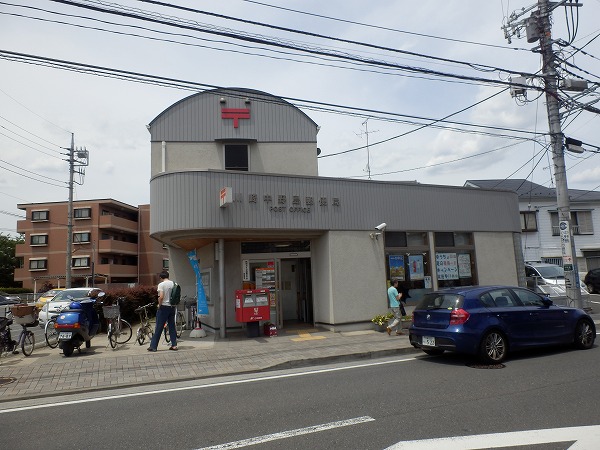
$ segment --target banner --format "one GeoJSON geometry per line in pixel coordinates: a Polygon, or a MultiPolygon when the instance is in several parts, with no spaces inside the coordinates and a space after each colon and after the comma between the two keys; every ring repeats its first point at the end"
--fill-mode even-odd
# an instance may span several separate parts
{"type": "Polygon", "coordinates": [[[208,316],[208,306],[203,284],[202,281],[202,276],[200,272],[200,267],[195,250],[193,250],[188,252],[187,256],[194,271],[196,276],[197,298],[197,314],[203,316],[208,316]]]}

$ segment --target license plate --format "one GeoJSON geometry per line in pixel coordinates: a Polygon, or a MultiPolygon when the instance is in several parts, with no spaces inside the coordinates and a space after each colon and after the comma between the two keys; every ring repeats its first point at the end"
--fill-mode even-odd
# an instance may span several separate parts
{"type": "Polygon", "coordinates": [[[60,332],[59,335],[59,340],[70,340],[72,337],[72,332],[60,332]]]}
{"type": "Polygon", "coordinates": [[[434,337],[424,336],[422,338],[422,345],[435,347],[435,339],[434,337]]]}

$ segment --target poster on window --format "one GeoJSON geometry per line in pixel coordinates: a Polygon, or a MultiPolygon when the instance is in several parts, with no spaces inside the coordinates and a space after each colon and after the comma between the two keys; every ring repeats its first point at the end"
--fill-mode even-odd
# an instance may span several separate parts
{"type": "Polygon", "coordinates": [[[455,280],[459,278],[457,255],[456,253],[436,253],[436,262],[437,280],[455,280]]]}
{"type": "Polygon", "coordinates": [[[459,274],[460,278],[469,278],[472,276],[471,271],[471,267],[470,254],[457,254],[459,274]]]}
{"type": "Polygon", "coordinates": [[[424,274],[423,255],[409,255],[408,259],[409,267],[409,280],[424,280],[424,274]]]}
{"type": "Polygon", "coordinates": [[[389,260],[390,280],[394,280],[405,281],[405,274],[404,255],[389,255],[389,260]]]}

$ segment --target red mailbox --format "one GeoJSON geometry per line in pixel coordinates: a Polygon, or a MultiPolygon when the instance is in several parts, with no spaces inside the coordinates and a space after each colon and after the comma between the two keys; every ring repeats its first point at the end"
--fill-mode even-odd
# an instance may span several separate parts
{"type": "Polygon", "coordinates": [[[241,322],[257,322],[263,320],[270,320],[269,291],[268,289],[256,289],[252,290],[236,290],[235,309],[236,321],[241,322]]]}

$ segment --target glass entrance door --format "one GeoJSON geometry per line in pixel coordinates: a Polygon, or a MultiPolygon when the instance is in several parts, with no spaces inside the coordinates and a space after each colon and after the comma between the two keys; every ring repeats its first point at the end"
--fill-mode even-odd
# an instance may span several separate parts
{"type": "Polygon", "coordinates": [[[244,255],[243,262],[248,268],[247,273],[248,280],[244,280],[244,289],[257,289],[266,288],[270,290],[270,297],[269,301],[271,309],[270,320],[279,329],[283,328],[286,322],[291,323],[313,323],[312,290],[310,268],[310,256],[280,258],[279,255],[270,255],[266,258],[262,255],[244,255]]]}

